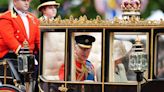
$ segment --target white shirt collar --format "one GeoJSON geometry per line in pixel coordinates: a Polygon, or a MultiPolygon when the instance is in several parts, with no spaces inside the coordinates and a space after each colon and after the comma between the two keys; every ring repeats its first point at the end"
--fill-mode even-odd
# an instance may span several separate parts
{"type": "MultiPolygon", "coordinates": [[[[47,16],[43,15],[44,19],[47,20],[49,18],[47,16]]],[[[53,19],[55,18],[51,18],[49,19],[53,19]]]]}
{"type": "Polygon", "coordinates": [[[28,39],[30,35],[29,24],[28,18],[25,16],[27,15],[24,11],[24,13],[14,7],[15,11],[19,14],[21,18],[25,28],[28,39]]]}
{"type": "Polygon", "coordinates": [[[26,16],[27,14],[26,13],[21,11],[14,7],[15,11],[21,16],[26,16]]]}

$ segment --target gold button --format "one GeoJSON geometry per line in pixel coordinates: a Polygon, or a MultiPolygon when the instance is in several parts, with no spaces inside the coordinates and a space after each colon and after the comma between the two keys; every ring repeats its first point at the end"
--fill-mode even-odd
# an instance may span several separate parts
{"type": "Polygon", "coordinates": [[[16,36],[16,38],[19,38],[19,36],[16,36]]]}
{"type": "Polygon", "coordinates": [[[20,33],[19,29],[18,31],[17,29],[17,33],[20,33]]]}

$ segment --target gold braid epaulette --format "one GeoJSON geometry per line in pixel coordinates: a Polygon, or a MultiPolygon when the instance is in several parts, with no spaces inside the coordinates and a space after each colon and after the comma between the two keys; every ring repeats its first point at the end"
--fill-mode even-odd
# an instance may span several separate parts
{"type": "Polygon", "coordinates": [[[85,79],[87,79],[88,74],[88,70],[85,64],[86,63],[82,63],[82,68],[80,69],[77,65],[76,68],[76,73],[80,73],[78,74],[79,76],[78,75],[76,80],[81,81],[84,76],[85,76],[85,79]]]}

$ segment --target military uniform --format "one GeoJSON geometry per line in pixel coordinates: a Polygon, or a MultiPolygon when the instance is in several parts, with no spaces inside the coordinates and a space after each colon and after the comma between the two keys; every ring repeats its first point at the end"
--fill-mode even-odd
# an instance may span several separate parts
{"type": "MultiPolygon", "coordinates": [[[[86,60],[85,64],[83,64],[76,62],[76,80],[81,81],[87,80],[91,80],[94,81],[95,79],[95,74],[94,67],[92,63],[90,61],[86,60]]],[[[60,80],[64,80],[64,64],[63,64],[60,69],[59,72],[59,76],[60,80]]]]}
{"type": "Polygon", "coordinates": [[[80,63],[76,62],[76,80],[82,81],[85,80],[93,80],[94,82],[95,70],[94,72],[94,67],[90,61],[86,60],[85,64],[84,65],[80,63]]]}
{"type": "Polygon", "coordinates": [[[26,33],[26,30],[23,22],[19,14],[13,9],[6,12],[0,16],[0,58],[2,58],[11,50],[15,52],[17,54],[19,50],[23,43],[23,41],[27,40],[29,44],[30,50],[34,51],[35,48],[40,48],[40,37],[39,22],[37,18],[33,15],[31,13],[27,13],[27,18],[29,22],[29,39],[26,33]]]}
{"type": "MultiPolygon", "coordinates": [[[[92,63],[88,60],[82,61],[84,62],[75,60],[75,65],[76,63],[75,69],[76,73],[75,76],[76,74],[76,79],[77,81],[81,81],[88,80],[97,81],[96,77],[94,76],[96,76],[94,67],[92,63]]],[[[96,40],[95,39],[93,36],[87,35],[78,35],[80,36],[75,36],[75,40],[77,45],[82,48],[85,48],[90,49],[92,47],[92,43],[96,40]]],[[[64,63],[59,70],[59,76],[60,80],[64,80],[64,63]]]]}
{"type": "MultiPolygon", "coordinates": [[[[7,11],[1,15],[0,16],[0,60],[2,60],[5,58],[13,59],[17,59],[17,55],[20,49],[23,45],[23,43],[25,40],[27,41],[29,45],[30,51],[38,51],[40,47],[40,36],[39,21],[35,16],[28,12],[27,13],[23,13],[15,8],[12,10],[7,11]],[[25,23],[23,19],[22,20],[22,16],[26,21],[25,23]],[[28,32],[27,30],[28,28],[28,32]],[[29,24],[26,24],[27,23],[29,24]],[[13,53],[10,53],[11,52],[13,53]]],[[[10,60],[11,64],[15,66],[15,67],[17,71],[17,62],[10,60]]],[[[24,82],[24,78],[22,74],[19,74],[20,79],[21,77],[21,81],[22,83],[24,82]]],[[[11,71],[7,71],[7,75],[11,76],[10,75],[11,71]]],[[[0,75],[3,75],[3,71],[0,71],[0,75]]],[[[3,67],[0,67],[0,69],[4,70],[3,69],[3,67]]],[[[34,78],[36,78],[38,77],[34,75],[34,78]]],[[[35,69],[36,71],[38,70],[36,69],[35,69]]],[[[38,73],[36,72],[35,72],[36,74],[38,73]]]]}

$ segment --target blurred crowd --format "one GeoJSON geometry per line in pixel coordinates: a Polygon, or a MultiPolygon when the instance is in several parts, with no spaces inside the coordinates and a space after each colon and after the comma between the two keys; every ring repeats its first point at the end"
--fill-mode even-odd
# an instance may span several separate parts
{"type": "MultiPolygon", "coordinates": [[[[120,8],[122,0],[57,0],[55,1],[61,4],[61,5],[58,10],[58,15],[59,15],[63,18],[69,18],[70,15],[74,15],[72,16],[77,17],[84,15],[87,15],[88,18],[96,18],[97,14],[98,15],[102,16],[103,19],[114,19],[112,18],[116,16],[120,18],[121,18],[121,16],[122,12],[120,8]]],[[[146,19],[159,19],[164,18],[164,14],[163,12],[164,10],[162,6],[163,6],[164,1],[162,0],[152,1],[154,0],[141,0],[141,17],[145,18],[146,19]]],[[[3,3],[1,3],[0,12],[3,12],[8,9],[11,9],[12,5],[13,6],[11,2],[13,1],[11,0],[2,0],[3,3]]],[[[39,4],[38,0],[32,0],[31,7],[30,11],[34,13],[35,15],[39,17],[40,15],[40,13],[36,9],[39,4]]],[[[136,0],[132,0],[134,1],[136,0]]]]}

